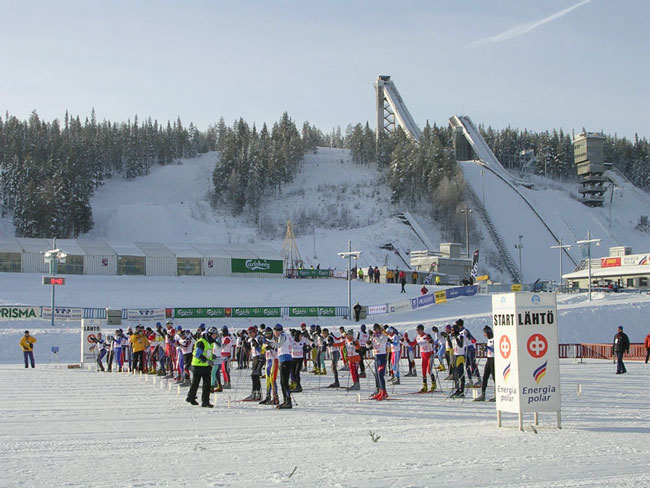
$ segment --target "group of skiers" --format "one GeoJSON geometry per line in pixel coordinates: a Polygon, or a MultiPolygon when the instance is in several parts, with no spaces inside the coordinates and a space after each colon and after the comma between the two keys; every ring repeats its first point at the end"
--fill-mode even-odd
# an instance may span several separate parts
{"type": "Polygon", "coordinates": [[[369,397],[381,401],[388,397],[386,384],[400,385],[402,373],[399,363],[403,357],[408,365],[408,372],[403,376],[416,376],[415,349],[420,349],[422,386],[418,393],[432,392],[439,388],[439,371],[449,371],[446,380],[453,380],[455,388],[450,398],[463,398],[466,386],[481,386],[482,392],[477,401],[484,400],[489,375],[494,379],[493,339],[490,327],[485,327],[487,360],[482,381],[476,362],[476,341],[460,319],[453,325],[447,325],[441,330],[434,326],[427,332],[423,324],[417,325],[415,338],[386,325],[374,324],[371,329],[364,324],[356,331],[342,327],[332,330],[315,325],[301,324],[299,329],[285,330],[281,323],[269,328],[264,324],[251,326],[234,334],[225,326],[219,329],[201,324],[194,333],[168,321],[164,327],[159,322],[154,329],[139,325],[125,333],[120,329],[105,339],[99,333],[95,339],[98,349],[97,363],[100,370],[136,371],[163,376],[184,386],[190,387],[187,397],[188,403],[197,404],[196,395],[202,381],[201,406],[210,407],[209,394],[231,388],[230,365],[232,359],[237,358],[238,368],[251,368],[252,393],[242,401],[254,401],[284,409],[293,407],[291,395],[302,391],[301,373],[311,364],[311,375],[327,375],[328,363],[334,380],[327,388],[341,388],[339,370],[349,371],[347,391],[360,391],[360,379],[366,377],[370,359],[375,361],[371,370],[375,380],[375,392],[369,397]],[[107,357],[107,369],[102,363],[107,357]]]}

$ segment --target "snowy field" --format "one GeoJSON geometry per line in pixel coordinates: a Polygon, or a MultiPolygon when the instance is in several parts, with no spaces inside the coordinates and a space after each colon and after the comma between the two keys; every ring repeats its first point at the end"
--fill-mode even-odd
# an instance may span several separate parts
{"type": "MultiPolygon", "coordinates": [[[[555,414],[540,414],[540,425],[533,430],[531,417],[524,417],[525,432],[518,431],[516,416],[504,413],[504,429],[496,428],[495,404],[446,399],[451,385],[443,381],[443,393],[409,395],[419,387],[420,378],[404,378],[401,385],[388,392],[395,401],[376,402],[366,399],[373,386],[372,374],[362,382],[361,397],[343,390],[317,389],[331,381],[331,376],[303,375],[304,392],[295,396],[297,407],[283,411],[239,400],[250,392],[249,370],[234,371],[232,390],[214,395],[215,408],[210,410],[188,405],[174,387],[170,391],[150,376],[48,368],[39,364],[35,370],[6,365],[0,367],[0,454],[3,470],[0,486],[115,487],[277,486],[460,487],[638,487],[650,485],[650,394],[647,386],[648,366],[640,363],[628,363],[628,375],[616,376],[612,362],[561,362],[563,406],[563,430],[555,428],[555,414]],[[369,431],[381,438],[373,443],[369,431]]],[[[344,385],[347,373],[340,373],[344,385]]]]}

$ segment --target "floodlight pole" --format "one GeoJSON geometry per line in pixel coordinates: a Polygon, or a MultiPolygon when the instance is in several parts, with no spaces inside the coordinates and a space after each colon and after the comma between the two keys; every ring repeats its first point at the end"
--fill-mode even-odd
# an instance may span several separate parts
{"type": "Polygon", "coordinates": [[[519,235],[519,242],[518,244],[514,244],[514,247],[518,249],[519,253],[519,268],[520,274],[519,281],[520,279],[520,284],[523,285],[523,280],[522,259],[522,249],[524,246],[522,243],[523,235],[519,235]]]}
{"type": "Polygon", "coordinates": [[[463,209],[460,210],[460,214],[461,213],[465,214],[465,219],[466,241],[466,253],[468,259],[469,257],[469,241],[468,220],[468,215],[473,212],[472,208],[471,210],[466,204],[463,209]]]}
{"type": "MultiPolygon", "coordinates": [[[[54,283],[51,286],[52,289],[51,294],[51,326],[54,326],[54,322],[55,310],[54,311],[55,303],[55,287],[54,283]]],[[[58,260],[58,256],[52,255],[50,262],[50,272],[52,276],[56,276],[58,260]]],[[[56,236],[53,239],[53,248],[51,249],[56,249],[56,236]]]]}
{"type": "Polygon", "coordinates": [[[563,269],[562,262],[562,255],[564,251],[564,249],[571,249],[572,245],[563,245],[562,239],[560,237],[559,245],[551,246],[549,247],[552,249],[560,249],[560,279],[559,281],[561,287],[562,283],[562,273],[563,269]]]}
{"type": "Polygon", "coordinates": [[[592,290],[591,269],[591,257],[590,248],[592,243],[595,243],[596,245],[600,245],[601,239],[592,239],[591,237],[590,230],[588,230],[588,235],[586,240],[575,241],[578,244],[587,244],[588,250],[588,300],[591,301],[592,299],[592,290]]]}
{"type": "Polygon", "coordinates": [[[343,252],[339,252],[338,255],[343,259],[347,258],[348,261],[347,266],[348,295],[348,320],[352,321],[351,289],[351,258],[358,259],[362,252],[356,251],[352,251],[351,246],[351,241],[348,241],[348,250],[343,252]]]}

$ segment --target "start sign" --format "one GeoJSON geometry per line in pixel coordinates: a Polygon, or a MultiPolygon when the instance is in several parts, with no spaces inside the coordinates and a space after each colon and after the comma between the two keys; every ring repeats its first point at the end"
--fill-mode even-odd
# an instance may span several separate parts
{"type": "Polygon", "coordinates": [[[561,405],[558,345],[557,308],[555,294],[519,292],[496,295],[492,297],[494,339],[497,346],[495,353],[495,383],[496,405],[499,426],[501,412],[519,413],[520,418],[520,428],[522,428],[521,414],[528,412],[536,412],[557,411],[559,425],[561,405]]]}

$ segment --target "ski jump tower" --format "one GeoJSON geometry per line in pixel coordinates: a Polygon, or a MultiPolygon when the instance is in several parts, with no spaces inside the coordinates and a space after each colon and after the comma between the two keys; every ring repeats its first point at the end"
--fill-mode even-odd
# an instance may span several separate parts
{"type": "Polygon", "coordinates": [[[421,133],[405,104],[395,85],[388,75],[379,75],[375,83],[376,97],[376,136],[378,137],[383,133],[392,134],[399,124],[409,137],[417,142],[421,138],[421,133]]]}

